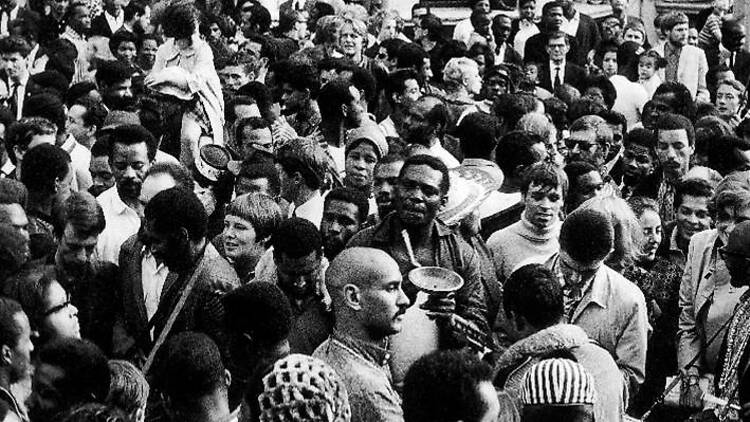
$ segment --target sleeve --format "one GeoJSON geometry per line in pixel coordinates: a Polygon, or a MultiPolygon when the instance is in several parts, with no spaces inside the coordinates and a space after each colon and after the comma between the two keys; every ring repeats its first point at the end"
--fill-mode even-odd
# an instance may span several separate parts
{"type": "Polygon", "coordinates": [[[485,333],[489,333],[489,325],[487,321],[487,306],[485,300],[486,296],[484,287],[481,281],[480,263],[476,252],[471,247],[467,246],[462,249],[464,261],[463,273],[464,285],[456,294],[456,314],[466,319],[471,322],[480,330],[485,333]]]}
{"type": "MultiPolygon", "coordinates": [[[[702,341],[697,328],[695,308],[695,289],[692,264],[696,259],[697,252],[695,245],[695,237],[690,241],[686,264],[680,284],[678,301],[679,307],[679,312],[677,335],[677,352],[678,368],[684,368],[692,358],[701,352],[702,348],[702,341]]],[[[699,366],[695,365],[687,370],[697,375],[699,371],[699,366]]]]}
{"type": "Polygon", "coordinates": [[[710,103],[710,95],[707,89],[706,77],[708,70],[708,65],[705,53],[702,49],[698,49],[697,53],[698,55],[698,84],[696,94],[696,101],[700,101],[710,103]]]}
{"type": "Polygon", "coordinates": [[[627,321],[621,336],[618,340],[616,348],[616,363],[621,370],[630,396],[634,395],[639,385],[643,383],[645,376],[646,357],[649,328],[646,303],[643,295],[636,287],[633,292],[637,295],[635,302],[631,305],[630,313],[627,317],[627,321]]]}

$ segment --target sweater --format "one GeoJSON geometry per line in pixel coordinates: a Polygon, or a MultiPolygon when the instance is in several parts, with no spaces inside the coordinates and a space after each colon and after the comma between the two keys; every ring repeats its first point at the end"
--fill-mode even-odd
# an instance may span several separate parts
{"type": "Polygon", "coordinates": [[[521,263],[542,263],[560,249],[558,240],[561,224],[559,220],[550,227],[543,231],[527,221],[523,213],[521,220],[495,233],[488,239],[487,246],[492,252],[499,281],[506,280],[521,263]]]}

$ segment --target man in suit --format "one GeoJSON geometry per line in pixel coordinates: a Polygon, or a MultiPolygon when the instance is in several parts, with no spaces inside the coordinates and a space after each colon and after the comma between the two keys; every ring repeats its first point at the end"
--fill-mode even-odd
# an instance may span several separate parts
{"type": "Polygon", "coordinates": [[[662,81],[678,81],[687,87],[694,99],[699,101],[710,102],[710,98],[706,83],[706,76],[708,69],[708,65],[705,53],[702,49],[687,44],[688,32],[688,17],[682,12],[669,12],[662,21],[662,30],[667,36],[666,42],[656,46],[655,50],[665,58],[667,62],[666,68],[659,70],[662,81]]]}
{"type": "Polygon", "coordinates": [[[0,57],[2,60],[2,65],[4,77],[0,86],[0,91],[4,91],[3,98],[4,105],[10,109],[15,119],[20,119],[23,114],[22,110],[24,101],[32,95],[41,91],[40,87],[30,79],[29,68],[27,57],[30,51],[30,47],[27,41],[16,35],[0,39],[0,57]]]}
{"type": "Polygon", "coordinates": [[[508,38],[511,32],[512,22],[511,18],[509,16],[502,14],[498,14],[493,18],[491,27],[495,42],[495,49],[494,53],[495,61],[494,65],[505,64],[509,63],[518,65],[522,65],[522,59],[519,53],[514,50],[512,46],[508,42],[508,38]]]}
{"type": "Polygon", "coordinates": [[[721,29],[722,33],[721,47],[710,51],[706,51],[707,61],[710,68],[724,64],[734,73],[735,79],[741,82],[747,86],[748,81],[750,78],[750,53],[744,50],[745,40],[746,42],[745,27],[739,20],[732,19],[724,22],[721,29]]]}
{"type": "Polygon", "coordinates": [[[19,6],[17,0],[0,0],[0,36],[5,36],[9,35],[9,23],[14,20],[21,19],[32,22],[35,24],[39,24],[40,17],[38,13],[31,10],[27,6],[19,6]]]}
{"type": "MultiPolygon", "coordinates": [[[[546,63],[549,59],[549,55],[546,48],[548,39],[551,34],[555,34],[562,31],[564,21],[563,6],[562,2],[555,0],[544,5],[542,11],[542,20],[540,28],[541,32],[529,38],[525,44],[524,59],[525,63],[546,63]]],[[[567,56],[569,60],[581,66],[585,65],[585,61],[576,63],[576,59],[580,58],[578,42],[574,38],[568,37],[568,45],[567,56]]]]}
{"type": "Polygon", "coordinates": [[[589,52],[596,48],[601,40],[601,35],[597,24],[590,16],[578,12],[571,0],[562,0],[564,15],[568,22],[563,27],[563,31],[570,36],[575,38],[578,44],[578,57],[570,59],[576,63],[586,63],[589,52]]]}
{"type": "Polygon", "coordinates": [[[124,23],[124,5],[122,0],[104,0],[104,9],[102,13],[94,18],[91,23],[91,36],[100,36],[108,38],[110,37],[122,27],[124,23]]]}
{"type": "Polygon", "coordinates": [[[550,58],[541,64],[539,74],[539,86],[553,93],[557,86],[567,83],[580,90],[582,90],[586,74],[585,69],[575,64],[568,61],[566,57],[570,49],[569,38],[567,34],[561,31],[559,31],[549,35],[546,43],[545,50],[550,58]]]}

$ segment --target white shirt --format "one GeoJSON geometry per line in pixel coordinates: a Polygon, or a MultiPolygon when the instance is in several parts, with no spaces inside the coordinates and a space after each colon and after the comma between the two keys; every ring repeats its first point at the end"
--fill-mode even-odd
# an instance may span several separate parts
{"type": "Polygon", "coordinates": [[[122,9],[117,17],[112,16],[106,11],[104,11],[104,16],[107,22],[110,29],[113,34],[123,26],[124,22],[124,13],[122,9]]]}
{"type": "Polygon", "coordinates": [[[387,137],[399,137],[399,136],[396,130],[395,125],[393,121],[390,116],[389,116],[379,123],[379,127],[383,133],[387,137]]]}
{"type": "Polygon", "coordinates": [[[118,265],[120,248],[125,241],[139,230],[141,221],[138,213],[123,202],[120,197],[116,185],[100,194],[97,200],[102,208],[106,221],[106,225],[104,230],[99,237],[96,249],[97,255],[100,260],[113,263],[118,265]]]}
{"type": "Polygon", "coordinates": [[[75,174],[79,191],[84,191],[89,189],[94,184],[89,170],[91,158],[91,151],[77,142],[73,136],[69,134],[61,148],[70,154],[72,164],[75,174]]]}
{"type": "Polygon", "coordinates": [[[460,162],[452,154],[442,147],[441,143],[439,141],[429,148],[429,154],[441,159],[448,169],[455,168],[460,166],[460,162]]]}
{"type": "Polygon", "coordinates": [[[534,35],[540,32],[538,27],[532,22],[525,20],[520,20],[519,23],[519,30],[514,39],[513,48],[519,53],[522,58],[524,57],[524,53],[525,45],[528,39],[534,35]]]}
{"type": "Polygon", "coordinates": [[[580,23],[580,13],[576,10],[573,18],[564,22],[561,29],[570,36],[575,37],[580,23]]]}
{"type": "Polygon", "coordinates": [[[616,89],[617,97],[613,106],[612,110],[623,114],[626,119],[628,131],[641,120],[641,115],[643,108],[649,97],[648,93],[642,84],[632,82],[622,75],[615,75],[609,78],[616,89]]]}
{"type": "Polygon", "coordinates": [[[304,203],[296,207],[295,208],[292,204],[291,215],[308,220],[314,224],[319,229],[323,217],[324,199],[320,192],[321,191],[316,191],[310,199],[304,203]]]}
{"type": "Polygon", "coordinates": [[[8,24],[11,21],[16,19],[21,6],[17,5],[12,9],[8,12],[2,12],[0,15],[0,35],[5,36],[9,35],[8,24]]]}
{"type": "Polygon", "coordinates": [[[495,65],[503,64],[505,59],[505,55],[507,46],[507,43],[503,43],[498,47],[496,52],[495,55],[495,65]]]}
{"type": "Polygon", "coordinates": [[[25,95],[25,89],[29,78],[28,74],[17,83],[11,80],[8,81],[8,90],[9,96],[13,94],[14,87],[17,87],[15,94],[15,100],[17,107],[16,119],[19,120],[22,118],[23,106],[25,95]]]}
{"type": "Polygon", "coordinates": [[[550,78],[551,86],[554,91],[555,85],[555,77],[557,74],[559,68],[559,78],[560,84],[565,83],[565,67],[566,65],[565,60],[558,64],[556,64],[550,60],[549,64],[550,74],[550,78]]]}
{"type": "Polygon", "coordinates": [[[462,41],[468,48],[469,41],[471,37],[472,33],[474,33],[474,28],[469,18],[468,18],[457,23],[454,29],[453,36],[452,38],[455,40],[462,41]]]}
{"type": "Polygon", "coordinates": [[[158,308],[163,287],[169,271],[164,263],[158,263],[148,248],[144,247],[144,254],[142,259],[141,274],[143,296],[148,320],[150,320],[156,312],[158,308]]]}

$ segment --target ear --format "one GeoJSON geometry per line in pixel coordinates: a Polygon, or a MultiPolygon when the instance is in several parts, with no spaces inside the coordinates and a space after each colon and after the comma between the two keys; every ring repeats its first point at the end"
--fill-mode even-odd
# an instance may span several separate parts
{"type": "Polygon", "coordinates": [[[442,196],[440,202],[441,204],[441,208],[445,206],[447,203],[448,199],[448,195],[447,193],[442,196]]]}
{"type": "Polygon", "coordinates": [[[192,240],[186,228],[182,227],[180,227],[179,231],[181,236],[185,238],[189,241],[193,241],[192,240]]]}
{"type": "Polygon", "coordinates": [[[225,368],[224,373],[224,379],[225,385],[228,389],[231,384],[232,378],[231,373],[227,370],[225,368]]]}
{"type": "Polygon", "coordinates": [[[0,359],[2,359],[2,363],[7,366],[11,364],[12,362],[12,351],[10,347],[6,345],[2,345],[0,348],[0,359]]]}
{"type": "Polygon", "coordinates": [[[362,308],[361,299],[361,291],[357,285],[351,284],[346,284],[343,289],[344,300],[346,305],[350,308],[354,310],[359,310],[362,308]]]}
{"type": "Polygon", "coordinates": [[[342,104],[341,107],[342,116],[344,116],[348,115],[349,111],[349,108],[347,104],[342,104]]]}
{"type": "Polygon", "coordinates": [[[19,147],[19,146],[15,145],[17,146],[13,146],[13,151],[17,160],[17,162],[22,159],[24,154],[19,147]]]}

